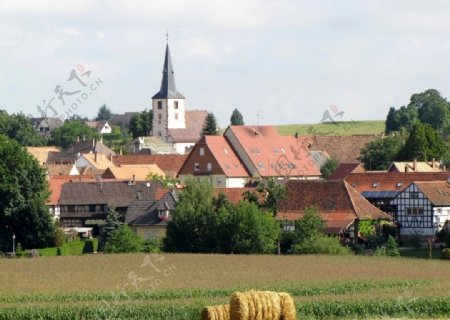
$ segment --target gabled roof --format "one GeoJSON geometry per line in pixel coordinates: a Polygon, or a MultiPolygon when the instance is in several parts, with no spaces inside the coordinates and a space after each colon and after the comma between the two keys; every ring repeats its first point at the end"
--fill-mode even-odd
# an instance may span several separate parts
{"type": "Polygon", "coordinates": [[[328,180],[335,180],[344,179],[351,173],[364,173],[365,171],[364,167],[359,163],[341,163],[338,167],[328,178],[328,180]]]}
{"type": "Polygon", "coordinates": [[[379,135],[341,135],[335,136],[329,135],[325,136],[319,135],[307,136],[301,137],[305,146],[309,146],[310,150],[324,150],[332,157],[337,159],[340,163],[358,162],[358,158],[360,154],[361,149],[365,147],[367,144],[382,137],[379,135]]]}
{"type": "Polygon", "coordinates": [[[112,161],[111,163],[110,157],[107,156],[103,154],[98,154],[86,153],[88,154],[83,154],[80,156],[87,160],[90,164],[90,165],[96,169],[100,169],[105,170],[112,167],[116,167],[115,166],[112,161]]]}
{"type": "Polygon", "coordinates": [[[108,121],[85,121],[85,124],[90,127],[90,128],[95,129],[99,131],[103,129],[106,124],[108,124],[108,121]]]}
{"type": "Polygon", "coordinates": [[[361,220],[370,219],[384,219],[391,220],[390,216],[385,213],[374,206],[343,180],[335,180],[331,181],[327,180],[309,180],[297,181],[291,180],[286,183],[286,199],[281,201],[278,208],[277,219],[293,218],[302,216],[307,208],[313,206],[317,209],[319,213],[327,214],[327,220],[344,220],[357,219],[361,220]]]}
{"type": "Polygon", "coordinates": [[[74,164],[47,164],[46,166],[48,174],[51,178],[53,176],[70,175],[79,175],[79,173],[76,167],[74,167],[74,164]]]}
{"type": "Polygon", "coordinates": [[[450,183],[447,181],[424,181],[422,182],[413,182],[420,190],[430,201],[433,205],[438,206],[450,206],[450,183]]]}
{"type": "Polygon", "coordinates": [[[49,205],[57,205],[59,201],[61,193],[62,185],[73,181],[93,181],[93,178],[90,176],[79,176],[81,175],[76,176],[60,175],[62,176],[57,176],[51,177],[51,178],[48,183],[49,183],[49,189],[51,193],[49,198],[47,200],[46,204],[49,205]]]}
{"type": "Polygon", "coordinates": [[[113,114],[110,120],[110,123],[113,124],[121,126],[127,126],[131,123],[130,122],[134,115],[138,114],[140,112],[126,112],[123,114],[113,114]]]}
{"type": "Polygon", "coordinates": [[[186,128],[182,129],[175,129],[169,128],[168,131],[172,141],[175,143],[193,143],[197,142],[200,138],[204,123],[207,116],[208,112],[204,110],[185,110],[185,120],[186,128]]]}
{"type": "Polygon", "coordinates": [[[109,167],[103,175],[106,178],[111,178],[119,180],[130,180],[134,179],[140,181],[144,181],[149,180],[149,176],[152,174],[159,176],[165,177],[165,173],[155,164],[151,164],[149,165],[132,165],[120,167],[109,167]]]}
{"type": "Polygon", "coordinates": [[[320,176],[320,169],[317,165],[311,158],[307,149],[300,145],[298,139],[292,136],[280,136],[276,128],[272,126],[230,126],[224,134],[228,139],[247,167],[249,171],[253,174],[255,169],[258,175],[262,177],[313,176],[320,176]],[[251,164],[253,168],[249,167],[251,164]]]}
{"type": "Polygon", "coordinates": [[[62,126],[64,123],[64,122],[61,118],[57,117],[43,117],[41,118],[36,118],[32,121],[36,128],[43,126],[49,127],[51,129],[55,129],[62,126]]]}
{"type": "Polygon", "coordinates": [[[118,166],[136,165],[147,164],[155,164],[168,176],[173,178],[177,176],[181,168],[189,155],[170,154],[172,155],[131,155],[117,156],[113,157],[113,163],[118,166]]]}
{"type": "Polygon", "coordinates": [[[113,150],[109,148],[101,142],[94,139],[90,139],[86,140],[80,141],[71,145],[64,150],[58,153],[51,153],[49,156],[48,162],[59,163],[63,163],[74,162],[78,158],[78,154],[85,154],[94,153],[106,155],[108,156],[117,154],[113,150]]]}
{"type": "Polygon", "coordinates": [[[49,154],[51,152],[58,152],[61,150],[57,147],[51,146],[47,147],[26,147],[28,153],[34,156],[38,161],[41,165],[48,162],[49,154]]]}
{"type": "Polygon", "coordinates": [[[416,161],[412,161],[410,162],[393,162],[389,168],[388,171],[405,172],[441,172],[440,166],[440,162],[436,161],[434,162],[416,161]]]}
{"type": "Polygon", "coordinates": [[[450,172],[424,172],[420,173],[416,172],[368,172],[364,173],[350,173],[345,179],[346,182],[355,188],[358,192],[373,191],[402,191],[413,182],[418,181],[447,181],[450,175],[450,172]]]}
{"type": "Polygon", "coordinates": [[[163,198],[150,204],[150,202],[136,202],[132,203],[128,209],[126,215],[126,223],[133,225],[166,225],[168,221],[159,219],[158,215],[159,211],[173,211],[175,208],[178,201],[178,197],[177,193],[173,191],[170,191],[165,194],[163,198]]]}
{"type": "Polygon", "coordinates": [[[176,89],[174,73],[170,53],[169,46],[167,43],[166,47],[164,64],[163,69],[163,74],[162,78],[160,91],[153,96],[152,99],[184,99],[185,97],[179,92],[176,89]]]}

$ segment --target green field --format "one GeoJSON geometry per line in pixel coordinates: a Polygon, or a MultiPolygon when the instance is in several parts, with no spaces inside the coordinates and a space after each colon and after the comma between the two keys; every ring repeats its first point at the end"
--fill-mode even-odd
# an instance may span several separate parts
{"type": "Polygon", "coordinates": [[[0,319],[183,319],[199,319],[202,306],[227,303],[232,292],[236,290],[260,289],[290,292],[294,297],[300,319],[325,319],[398,317],[417,318],[445,318],[450,316],[450,265],[448,261],[401,258],[351,256],[319,256],[230,255],[162,254],[158,256],[139,254],[95,255],[8,259],[0,259],[0,319]]]}
{"type": "Polygon", "coordinates": [[[281,125],[277,126],[279,133],[283,135],[294,135],[296,132],[302,135],[345,135],[368,134],[382,134],[385,129],[385,121],[381,120],[376,120],[372,121],[354,121],[336,122],[334,123],[328,122],[316,124],[303,124],[281,125]]]}

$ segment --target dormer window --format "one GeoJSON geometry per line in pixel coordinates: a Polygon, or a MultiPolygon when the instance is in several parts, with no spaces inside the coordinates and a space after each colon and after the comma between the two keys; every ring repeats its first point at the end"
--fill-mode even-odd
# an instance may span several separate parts
{"type": "Polygon", "coordinates": [[[170,214],[169,210],[159,210],[158,213],[158,218],[162,221],[164,221],[168,219],[169,217],[169,212],[170,214]]]}

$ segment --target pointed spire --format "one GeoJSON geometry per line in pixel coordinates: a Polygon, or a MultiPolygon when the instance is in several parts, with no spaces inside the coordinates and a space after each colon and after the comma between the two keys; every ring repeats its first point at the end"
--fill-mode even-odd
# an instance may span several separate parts
{"type": "Polygon", "coordinates": [[[165,59],[163,69],[163,74],[160,91],[151,98],[156,99],[184,99],[185,97],[179,92],[176,89],[174,73],[171,59],[169,47],[168,43],[166,44],[165,59]]]}

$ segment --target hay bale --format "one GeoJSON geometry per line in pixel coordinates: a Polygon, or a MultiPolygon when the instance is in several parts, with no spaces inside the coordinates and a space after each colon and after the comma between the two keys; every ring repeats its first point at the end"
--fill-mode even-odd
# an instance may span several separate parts
{"type": "MultiPolygon", "coordinates": [[[[230,320],[280,320],[282,315],[281,299],[277,292],[263,291],[251,291],[246,293],[236,292],[232,295],[230,303],[230,320]]],[[[290,320],[292,318],[285,318],[290,320]]]]}
{"type": "Polygon", "coordinates": [[[213,306],[205,307],[202,312],[202,320],[229,320],[230,318],[230,305],[221,305],[217,306],[213,306]]]}
{"type": "Polygon", "coordinates": [[[290,294],[283,292],[282,292],[278,294],[280,299],[281,305],[281,320],[297,320],[295,304],[293,299],[290,294]]]}

